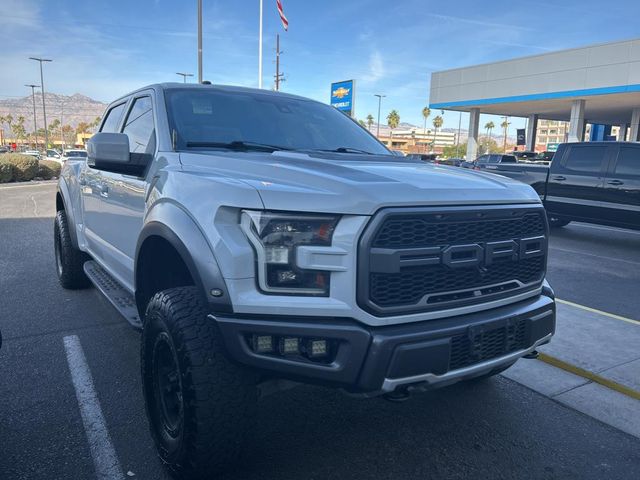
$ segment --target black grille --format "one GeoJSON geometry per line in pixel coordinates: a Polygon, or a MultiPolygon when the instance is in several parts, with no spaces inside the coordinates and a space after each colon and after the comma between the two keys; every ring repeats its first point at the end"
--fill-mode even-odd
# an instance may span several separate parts
{"type": "Polygon", "coordinates": [[[464,334],[452,337],[449,370],[455,370],[481,362],[502,356],[512,352],[524,349],[528,346],[525,320],[517,320],[505,326],[474,334],[464,334]]]}
{"type": "Polygon", "coordinates": [[[513,218],[456,222],[437,223],[437,215],[426,215],[421,217],[390,219],[386,221],[376,236],[372,246],[382,248],[414,248],[424,246],[442,246],[455,243],[473,242],[477,243],[495,240],[518,238],[538,233],[543,233],[545,228],[542,215],[538,213],[528,213],[519,218],[513,218]]]}
{"type": "Polygon", "coordinates": [[[512,294],[525,288],[534,288],[542,282],[546,267],[546,254],[519,259],[497,258],[491,263],[453,269],[440,260],[430,264],[423,261],[425,256],[438,256],[447,246],[477,244],[483,246],[488,242],[499,242],[546,235],[546,222],[543,209],[538,207],[506,206],[469,208],[455,207],[447,209],[404,209],[383,211],[372,221],[361,242],[358,293],[358,300],[361,306],[375,314],[388,315],[400,312],[426,311],[482,302],[488,299],[512,294]],[[396,259],[394,252],[400,254],[396,259]],[[376,261],[382,259],[382,264],[376,261]]]}
{"type": "MultiPolygon", "coordinates": [[[[381,306],[409,305],[417,303],[428,293],[449,292],[459,290],[475,288],[511,280],[518,280],[523,283],[530,283],[540,279],[541,274],[544,270],[544,257],[537,257],[519,262],[507,261],[499,261],[490,266],[486,267],[486,272],[476,268],[469,268],[453,270],[443,265],[409,268],[396,274],[371,273],[370,297],[372,301],[381,306]]],[[[465,294],[459,294],[461,299],[465,294]]],[[[467,295],[473,295],[472,291],[467,295]]]]}

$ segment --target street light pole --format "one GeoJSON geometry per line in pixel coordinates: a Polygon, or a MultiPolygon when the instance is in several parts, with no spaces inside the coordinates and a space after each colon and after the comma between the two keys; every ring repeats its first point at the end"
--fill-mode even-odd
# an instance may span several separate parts
{"type": "Polygon", "coordinates": [[[36,151],[38,148],[37,124],[36,118],[36,114],[35,93],[35,88],[39,88],[39,85],[29,84],[25,84],[26,87],[30,87],[32,90],[33,111],[34,125],[35,143],[36,151]]]}
{"type": "Polygon", "coordinates": [[[379,138],[380,124],[381,103],[382,98],[386,97],[386,95],[376,94],[373,95],[377,97],[378,97],[379,101],[377,119],[377,132],[376,137],[379,138]]]}
{"type": "Polygon", "coordinates": [[[42,62],[50,62],[53,60],[48,59],[33,57],[29,57],[30,60],[38,61],[40,65],[41,87],[42,97],[43,111],[43,115],[45,134],[45,150],[48,148],[49,144],[47,125],[46,113],[45,98],[45,90],[43,77],[43,73],[42,62]]]}
{"type": "Polygon", "coordinates": [[[183,78],[183,83],[186,83],[186,78],[189,77],[193,77],[193,75],[192,73],[188,73],[176,72],[176,75],[182,76],[183,78]]]}
{"type": "Polygon", "coordinates": [[[202,0],[198,0],[197,7],[198,5],[198,10],[197,14],[198,18],[198,83],[201,84],[203,80],[202,63],[202,0]]]}
{"type": "Polygon", "coordinates": [[[263,82],[262,78],[263,74],[263,47],[262,43],[263,31],[263,0],[259,0],[259,55],[258,64],[259,62],[258,69],[258,88],[262,90],[263,82]]]}

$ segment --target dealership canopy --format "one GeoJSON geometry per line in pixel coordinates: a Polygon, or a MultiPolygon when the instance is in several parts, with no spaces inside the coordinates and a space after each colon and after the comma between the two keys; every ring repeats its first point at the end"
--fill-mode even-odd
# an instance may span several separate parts
{"type": "Polygon", "coordinates": [[[592,129],[592,135],[605,135],[612,125],[620,125],[619,140],[639,141],[640,124],[640,38],[566,50],[498,62],[435,72],[431,75],[430,108],[470,112],[469,135],[467,158],[476,158],[480,113],[499,115],[527,117],[527,148],[533,150],[538,118],[570,122],[569,141],[583,141],[586,122],[598,126],[592,129]]]}

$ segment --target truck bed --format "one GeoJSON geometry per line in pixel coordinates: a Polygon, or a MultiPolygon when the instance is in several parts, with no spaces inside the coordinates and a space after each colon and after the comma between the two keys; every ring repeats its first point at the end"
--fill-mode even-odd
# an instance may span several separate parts
{"type": "Polygon", "coordinates": [[[530,185],[534,188],[542,199],[546,192],[546,185],[550,167],[547,165],[539,165],[527,163],[507,164],[498,164],[487,170],[493,173],[499,174],[517,180],[530,185]]]}

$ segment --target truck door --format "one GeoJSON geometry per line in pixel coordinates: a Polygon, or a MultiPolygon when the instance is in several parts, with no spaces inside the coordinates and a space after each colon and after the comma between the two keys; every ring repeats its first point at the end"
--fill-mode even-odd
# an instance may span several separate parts
{"type": "Polygon", "coordinates": [[[601,197],[609,156],[616,145],[595,144],[593,145],[583,144],[567,145],[562,158],[555,157],[550,170],[545,201],[545,206],[549,214],[553,214],[570,219],[590,221],[599,220],[606,215],[601,206],[601,197]]]}
{"type": "MultiPolygon", "coordinates": [[[[94,168],[86,162],[80,172],[79,181],[81,187],[82,205],[82,216],[83,230],[88,249],[94,257],[103,258],[102,239],[106,229],[108,228],[100,214],[102,200],[105,194],[103,184],[103,172],[94,168]]],[[[117,132],[125,109],[126,102],[111,107],[105,115],[100,131],[103,132],[117,132]]]]}
{"type": "Polygon", "coordinates": [[[614,224],[627,227],[640,228],[640,145],[624,144],[619,147],[618,153],[611,160],[604,186],[602,198],[604,205],[607,209],[608,216],[614,224]]]}
{"type": "MultiPolygon", "coordinates": [[[[142,227],[145,205],[146,182],[145,178],[132,175],[103,171],[102,176],[104,194],[102,200],[102,216],[112,227],[104,235],[104,239],[108,244],[106,250],[109,258],[105,260],[116,277],[129,288],[133,289],[134,263],[137,238],[142,227]]],[[[144,155],[151,159],[156,147],[154,118],[151,93],[144,93],[132,99],[120,130],[129,136],[130,155],[144,155]]]]}

